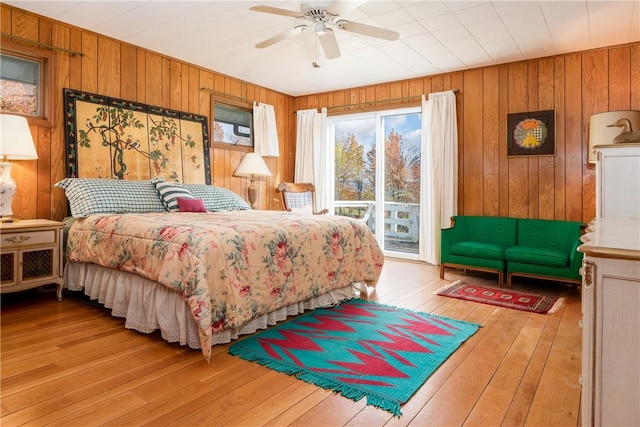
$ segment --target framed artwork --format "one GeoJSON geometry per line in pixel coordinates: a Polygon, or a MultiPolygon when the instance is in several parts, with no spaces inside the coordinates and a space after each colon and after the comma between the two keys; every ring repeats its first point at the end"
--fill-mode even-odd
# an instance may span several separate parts
{"type": "Polygon", "coordinates": [[[544,110],[538,111],[507,114],[507,156],[528,156],[555,155],[555,137],[554,110],[544,110]]]}
{"type": "Polygon", "coordinates": [[[162,176],[167,181],[211,184],[208,126],[208,118],[206,117],[74,90],[64,89],[65,126],[67,145],[67,177],[81,177],[144,180],[162,176]]]}

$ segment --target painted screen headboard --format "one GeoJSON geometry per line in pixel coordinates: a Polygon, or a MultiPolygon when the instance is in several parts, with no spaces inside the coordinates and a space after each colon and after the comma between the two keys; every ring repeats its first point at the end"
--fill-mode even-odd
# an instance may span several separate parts
{"type": "Polygon", "coordinates": [[[148,179],[162,176],[165,180],[189,183],[211,184],[211,175],[209,151],[208,121],[207,117],[147,105],[64,88],[65,127],[67,143],[67,177],[112,178],[132,180],[148,179]]]}

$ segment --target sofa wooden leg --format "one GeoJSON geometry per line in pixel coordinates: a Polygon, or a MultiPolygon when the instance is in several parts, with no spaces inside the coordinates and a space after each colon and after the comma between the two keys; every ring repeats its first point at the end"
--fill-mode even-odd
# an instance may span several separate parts
{"type": "Polygon", "coordinates": [[[509,274],[507,274],[507,278],[506,287],[509,289],[511,289],[512,285],[512,276],[509,272],[509,274]]]}
{"type": "Polygon", "coordinates": [[[442,263],[440,266],[440,279],[444,279],[444,266],[442,263]]]}

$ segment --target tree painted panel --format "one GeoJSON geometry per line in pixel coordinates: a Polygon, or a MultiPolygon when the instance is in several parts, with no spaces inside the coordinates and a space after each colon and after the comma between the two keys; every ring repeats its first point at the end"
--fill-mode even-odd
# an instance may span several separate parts
{"type": "Polygon", "coordinates": [[[134,180],[161,177],[169,181],[211,184],[211,170],[209,154],[208,120],[206,116],[196,115],[64,88],[65,112],[65,126],[67,145],[67,177],[93,177],[134,180]]]}

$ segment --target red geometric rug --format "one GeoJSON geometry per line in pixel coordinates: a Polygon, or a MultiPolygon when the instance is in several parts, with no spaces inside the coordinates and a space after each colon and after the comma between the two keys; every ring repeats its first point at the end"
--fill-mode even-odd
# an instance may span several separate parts
{"type": "Polygon", "coordinates": [[[551,296],[535,294],[493,287],[488,287],[475,284],[466,283],[459,280],[439,289],[435,293],[439,295],[514,309],[542,314],[554,312],[564,304],[564,299],[557,296],[551,296]]]}

